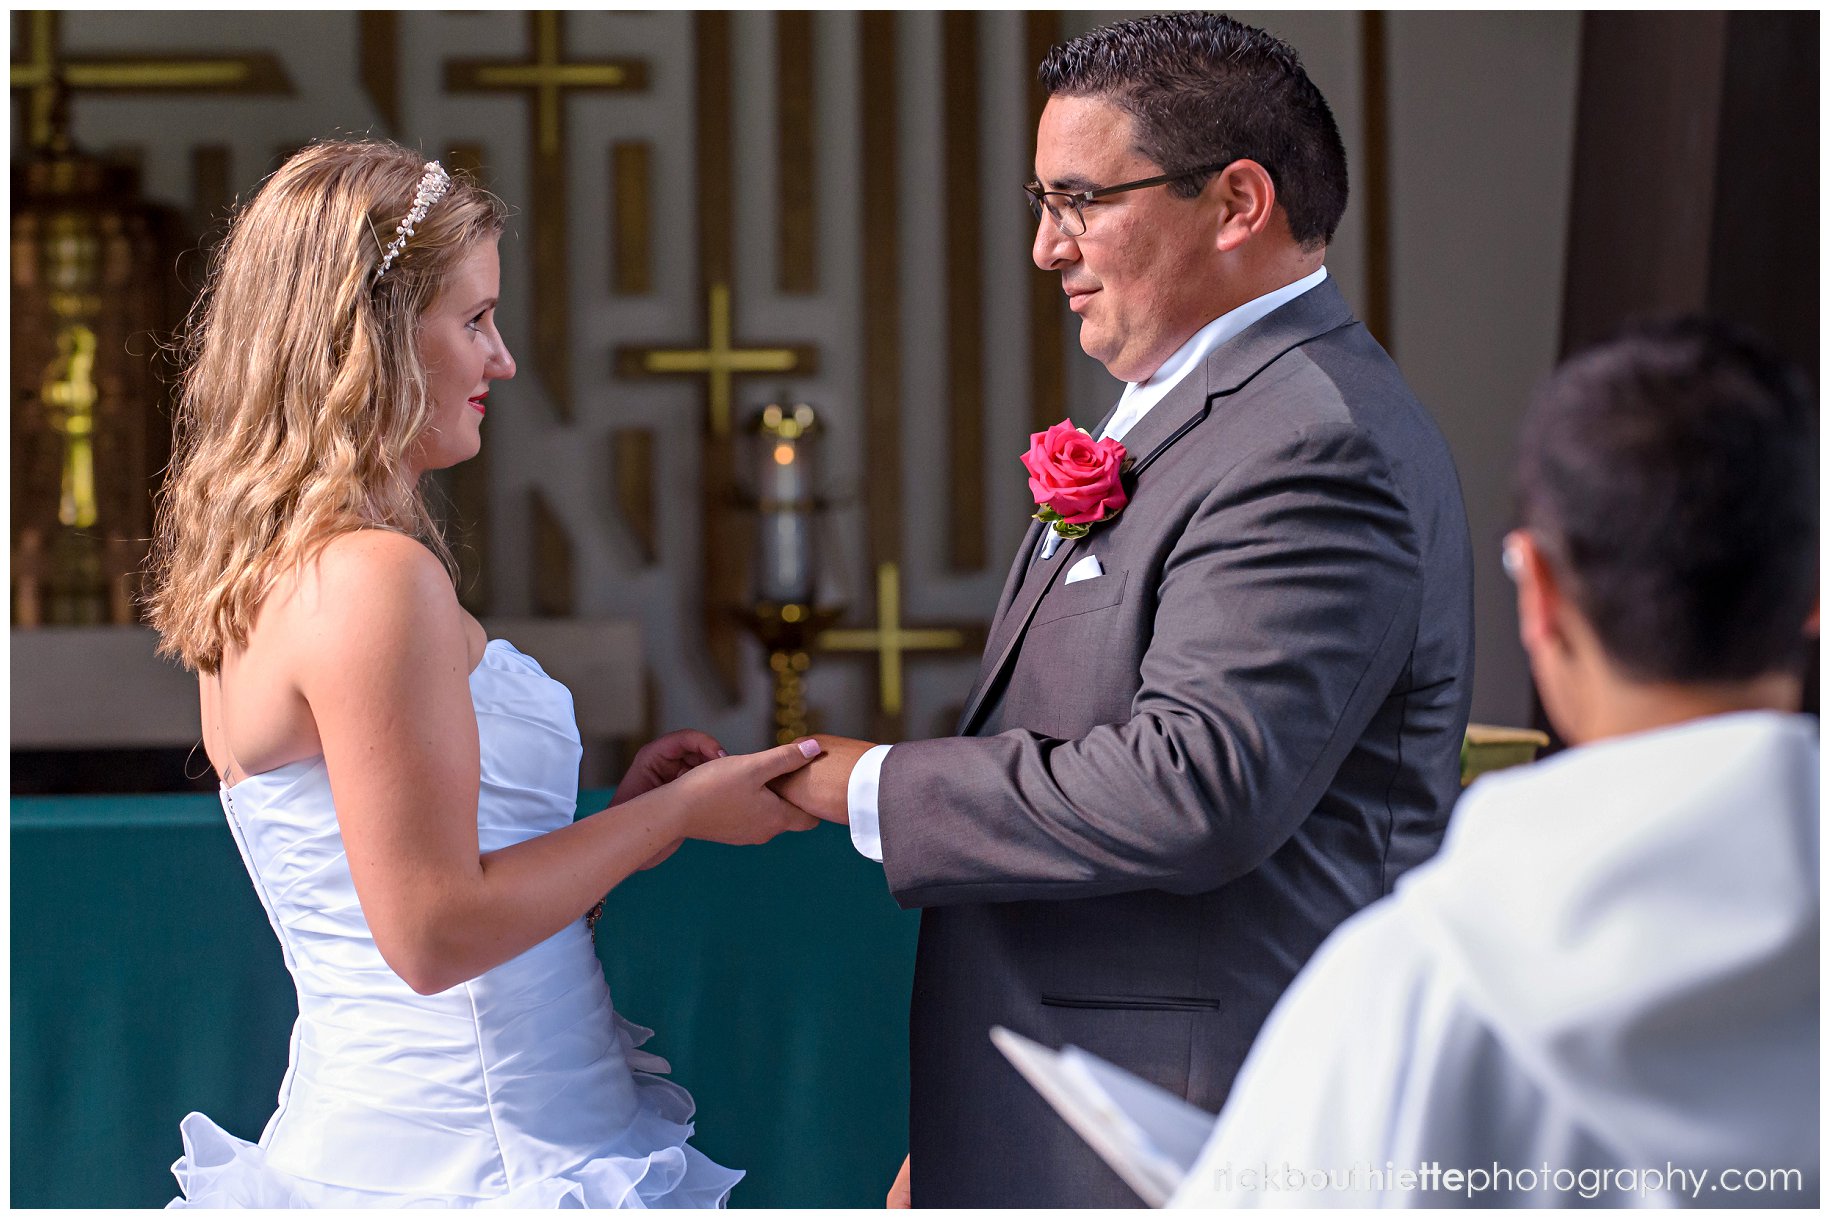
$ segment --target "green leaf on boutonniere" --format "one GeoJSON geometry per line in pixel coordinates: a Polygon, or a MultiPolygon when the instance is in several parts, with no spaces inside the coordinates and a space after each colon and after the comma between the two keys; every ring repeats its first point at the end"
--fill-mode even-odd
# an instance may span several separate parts
{"type": "Polygon", "coordinates": [[[1120,474],[1124,475],[1132,473],[1137,463],[1137,459],[1133,456],[1126,456],[1121,464],[1120,470],[1120,474]]]}
{"type": "Polygon", "coordinates": [[[1038,511],[1030,518],[1048,524],[1056,522],[1061,519],[1058,513],[1051,507],[1047,505],[1038,505],[1038,511]]]}
{"type": "Polygon", "coordinates": [[[1072,524],[1058,519],[1052,524],[1055,531],[1062,537],[1069,540],[1076,539],[1086,536],[1090,531],[1091,525],[1086,523],[1072,524]]]}

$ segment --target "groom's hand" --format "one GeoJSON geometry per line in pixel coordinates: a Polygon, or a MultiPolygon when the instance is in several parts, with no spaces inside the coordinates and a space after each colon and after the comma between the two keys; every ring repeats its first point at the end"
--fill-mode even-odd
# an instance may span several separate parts
{"type": "Polygon", "coordinates": [[[848,783],[855,764],[873,745],[869,742],[817,733],[816,738],[824,751],[811,763],[769,784],[781,797],[806,812],[823,820],[840,824],[848,824],[848,783]]]}
{"type": "Polygon", "coordinates": [[[687,729],[669,733],[643,746],[636,754],[622,781],[618,783],[609,807],[616,807],[640,795],[670,783],[688,771],[726,753],[716,740],[703,732],[687,729]]]}

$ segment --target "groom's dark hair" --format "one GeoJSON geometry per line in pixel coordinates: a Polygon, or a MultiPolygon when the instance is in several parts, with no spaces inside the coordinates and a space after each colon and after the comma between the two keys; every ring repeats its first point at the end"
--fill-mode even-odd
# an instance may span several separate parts
{"type": "Polygon", "coordinates": [[[1522,424],[1518,479],[1521,523],[1536,535],[1575,604],[1614,663],[1639,680],[1689,683],[1744,680],[1801,667],[1806,645],[1802,627],[1818,595],[1819,425],[1816,403],[1801,374],[1754,336],[1717,320],[1692,318],[1634,325],[1620,336],[1570,358],[1535,391],[1522,424]]]}
{"type": "MultiPolygon", "coordinates": [[[[1348,168],[1339,130],[1326,100],[1304,71],[1299,55],[1286,41],[1216,13],[1185,12],[1148,16],[1099,27],[1051,49],[1039,67],[1038,77],[1049,96],[1095,97],[1110,101],[1133,115],[1139,150],[1167,172],[1242,159],[1254,160],[1269,173],[1296,242],[1310,248],[1330,241],[1345,211],[1348,194],[1348,168]]],[[[1197,195],[1211,175],[1191,175],[1167,187],[1184,198],[1197,195]]]]}

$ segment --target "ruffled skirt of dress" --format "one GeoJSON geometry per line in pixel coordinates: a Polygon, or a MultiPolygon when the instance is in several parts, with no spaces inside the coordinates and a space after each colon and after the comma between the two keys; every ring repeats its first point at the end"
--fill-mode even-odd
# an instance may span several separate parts
{"type": "Polygon", "coordinates": [[[523,1183],[500,1195],[485,1198],[413,1192],[409,1181],[399,1190],[380,1191],[323,1183],[269,1166],[263,1147],[228,1134],[203,1114],[192,1112],[181,1121],[184,1155],[171,1166],[182,1193],[166,1208],[313,1208],[332,1207],[597,1209],[602,1208],[722,1208],[744,1172],[719,1166],[690,1144],[694,1106],[686,1090],[639,1068],[667,1070],[665,1061],[635,1049],[650,1032],[617,1016],[640,1101],[634,1120],[607,1144],[564,1173],[523,1183]]]}

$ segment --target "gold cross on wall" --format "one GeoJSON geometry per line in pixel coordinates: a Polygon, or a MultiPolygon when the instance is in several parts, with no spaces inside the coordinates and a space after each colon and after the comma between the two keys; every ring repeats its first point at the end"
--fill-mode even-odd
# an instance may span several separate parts
{"type": "Polygon", "coordinates": [[[454,93],[518,92],[528,94],[533,147],[532,168],[534,287],[532,314],[536,371],[562,419],[571,418],[568,263],[566,209],[567,196],[565,99],[569,90],[634,91],[647,88],[647,66],[640,60],[571,61],[564,58],[561,13],[541,10],[527,15],[532,59],[518,61],[473,59],[451,60],[445,64],[445,88],[454,93]]]}
{"type": "Polygon", "coordinates": [[[118,55],[99,55],[77,58],[60,56],[60,13],[47,11],[17,13],[17,39],[25,49],[25,59],[11,62],[10,87],[25,92],[27,143],[33,150],[49,148],[58,140],[58,95],[70,90],[124,92],[224,92],[287,95],[293,87],[278,59],[271,54],[221,55],[194,54],[168,59],[118,55]]]}
{"type": "Polygon", "coordinates": [[[626,377],[658,375],[705,375],[708,379],[709,426],[712,437],[721,441],[730,437],[734,404],[734,380],[735,376],[766,373],[813,373],[817,356],[813,347],[788,345],[748,348],[734,346],[730,288],[726,283],[713,283],[709,290],[707,347],[698,349],[619,347],[617,355],[616,373],[626,377]]]}
{"type": "Polygon", "coordinates": [[[902,713],[904,653],[916,651],[958,651],[967,647],[972,633],[963,628],[903,628],[900,621],[900,585],[898,564],[887,562],[878,566],[876,628],[831,628],[817,635],[816,647],[829,652],[874,651],[878,653],[880,709],[886,718],[897,719],[902,713]]]}
{"type": "Polygon", "coordinates": [[[646,87],[646,65],[640,61],[628,59],[582,62],[564,60],[560,12],[542,11],[529,14],[530,40],[534,52],[530,61],[465,60],[446,63],[446,88],[453,92],[491,92],[505,90],[526,90],[534,95],[533,127],[537,151],[541,157],[556,157],[562,152],[564,139],[563,93],[567,90],[639,90],[646,87]]]}

